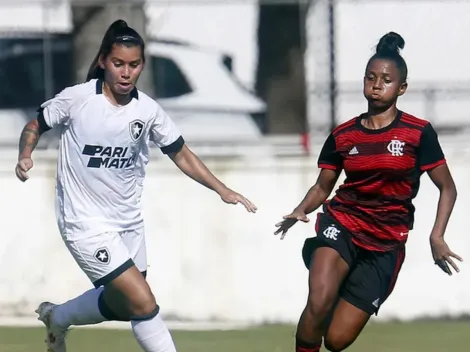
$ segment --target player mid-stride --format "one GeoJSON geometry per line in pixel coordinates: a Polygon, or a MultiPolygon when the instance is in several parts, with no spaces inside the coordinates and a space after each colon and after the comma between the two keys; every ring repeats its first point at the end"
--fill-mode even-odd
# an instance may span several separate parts
{"type": "Polygon", "coordinates": [[[140,200],[145,174],[144,168],[148,161],[149,141],[153,142],[188,176],[217,193],[224,202],[232,204],[242,203],[250,213],[257,209],[250,201],[227,187],[215,177],[187,146],[174,123],[157,102],[138,90],[135,86],[145,62],[145,45],[140,35],[123,21],[119,20],[111,24],[104,37],[99,52],[90,68],[86,82],[66,88],[59,94],[42,104],[37,118],[27,124],[20,137],[18,162],[16,168],[16,176],[23,181],[28,179],[27,173],[33,166],[31,155],[42,133],[55,127],[61,130],[56,185],[56,210],[59,230],[68,250],[95,287],[70,301],[57,305],[47,302],[42,303],[37,310],[40,319],[47,327],[46,343],[50,352],[64,352],[66,332],[70,326],[96,324],[107,320],[130,321],[136,338],[145,352],[174,352],[175,348],[171,335],[159,314],[159,307],[151,290],[145,279],[147,263],[143,222],[140,200]]]}
{"type": "Polygon", "coordinates": [[[368,103],[368,111],[337,127],[326,140],[319,157],[320,174],[316,183],[296,209],[279,223],[277,233],[284,237],[289,228],[299,221],[308,222],[307,215],[323,205],[323,212],[319,213],[316,223],[317,236],[306,240],[303,250],[303,259],[309,271],[309,293],[307,303],[298,323],[296,338],[296,352],[319,352],[323,341],[327,350],[335,352],[343,351],[355,341],[372,314],[377,314],[381,306],[392,292],[405,257],[405,244],[414,221],[414,207],[411,200],[417,195],[421,175],[426,171],[440,192],[437,215],[430,238],[432,252],[435,263],[451,276],[449,265],[459,271],[452,258],[462,259],[450,250],[444,239],[444,233],[456,199],[456,188],[449,170],[436,133],[430,123],[399,110],[396,105],[398,97],[405,93],[407,86],[407,66],[399,51],[404,47],[404,39],[399,35],[392,32],[383,36],[377,46],[376,52],[367,63],[364,78],[364,95],[368,103]],[[327,201],[343,169],[347,177],[331,201],[327,201]]]}

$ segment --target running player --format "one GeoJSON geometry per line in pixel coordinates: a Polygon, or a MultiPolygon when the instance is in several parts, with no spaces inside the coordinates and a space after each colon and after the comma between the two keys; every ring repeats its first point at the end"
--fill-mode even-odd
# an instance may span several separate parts
{"type": "Polygon", "coordinates": [[[57,212],[59,230],[69,251],[95,287],[76,298],[59,305],[43,302],[36,311],[47,330],[46,344],[51,352],[65,352],[65,337],[69,326],[95,324],[108,320],[130,321],[136,338],[143,350],[149,352],[175,352],[173,340],[159,314],[159,307],[145,278],[147,264],[143,222],[140,204],[144,167],[148,160],[149,140],[153,141],[185,174],[217,193],[224,202],[232,204],[242,203],[249,212],[256,212],[256,207],[244,197],[228,188],[214,176],[188,147],[174,123],[155,101],[140,91],[135,86],[145,62],[145,45],[140,35],[120,19],[111,25],[104,36],[99,52],[91,66],[86,82],[65,89],[58,95],[42,104],[37,118],[26,125],[20,137],[19,152],[16,174],[22,182],[28,179],[27,173],[33,165],[31,155],[42,133],[53,128],[61,129],[56,186],[57,212]]]}
{"type": "Polygon", "coordinates": [[[321,170],[317,181],[294,211],[278,224],[276,234],[281,233],[282,239],[290,227],[298,221],[309,222],[307,215],[323,205],[323,212],[318,214],[316,225],[317,236],[306,240],[303,249],[303,259],[309,271],[309,293],[307,303],[299,321],[296,334],[296,352],[319,352],[323,341],[328,351],[343,351],[355,341],[372,314],[377,314],[380,308],[392,291],[405,257],[405,245],[414,220],[414,208],[411,201],[418,193],[420,176],[426,171],[440,192],[437,215],[430,238],[434,262],[450,275],[449,263],[458,273],[458,268],[452,258],[462,259],[451,251],[444,240],[444,233],[456,199],[456,189],[435,131],[430,123],[397,109],[396,100],[407,90],[407,66],[399,51],[404,48],[404,39],[393,31],[382,37],[366,67],[364,81],[364,95],[368,102],[368,112],[361,115],[337,127],[327,138],[319,157],[318,165],[321,170]],[[346,179],[331,200],[327,201],[343,169],[346,174],[346,179]]]}

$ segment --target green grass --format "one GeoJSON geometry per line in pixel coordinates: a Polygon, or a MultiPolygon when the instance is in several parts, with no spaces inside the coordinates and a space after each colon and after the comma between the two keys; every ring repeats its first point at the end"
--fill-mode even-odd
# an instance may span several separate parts
{"type": "MultiPolygon", "coordinates": [[[[354,345],[346,351],[351,352],[458,352],[470,351],[470,322],[422,322],[406,324],[395,323],[381,324],[369,324],[354,345]]],[[[179,352],[293,352],[293,337],[295,329],[291,326],[266,326],[247,330],[194,332],[186,331],[172,331],[179,352]]],[[[68,338],[68,352],[91,352],[95,351],[104,352],[136,352],[141,351],[134,339],[131,331],[87,329],[73,329],[68,338]]],[[[0,352],[28,352],[45,351],[44,338],[44,329],[38,328],[0,328],[0,352]]]]}

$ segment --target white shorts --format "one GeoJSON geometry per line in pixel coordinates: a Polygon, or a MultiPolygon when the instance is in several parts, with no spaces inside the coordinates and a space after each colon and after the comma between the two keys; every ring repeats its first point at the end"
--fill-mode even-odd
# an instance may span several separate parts
{"type": "Polygon", "coordinates": [[[146,276],[147,264],[146,248],[145,244],[144,227],[137,230],[120,232],[108,232],[87,238],[74,240],[64,239],[64,242],[77,263],[96,287],[104,286],[134,265],[146,276]]]}

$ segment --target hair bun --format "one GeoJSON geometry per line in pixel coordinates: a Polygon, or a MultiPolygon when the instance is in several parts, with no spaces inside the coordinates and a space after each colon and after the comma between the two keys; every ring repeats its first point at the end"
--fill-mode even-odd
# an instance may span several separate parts
{"type": "Polygon", "coordinates": [[[116,30],[126,28],[128,27],[127,22],[121,19],[114,21],[110,26],[108,30],[116,30]]]}
{"type": "Polygon", "coordinates": [[[393,54],[400,55],[400,50],[404,48],[405,42],[402,36],[397,33],[393,32],[389,32],[382,37],[379,42],[376,48],[376,53],[380,55],[381,54],[389,54],[387,55],[393,54]]]}

